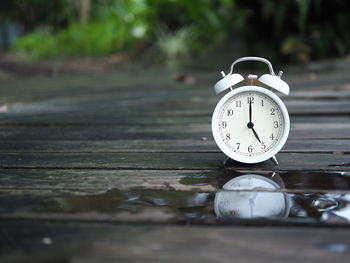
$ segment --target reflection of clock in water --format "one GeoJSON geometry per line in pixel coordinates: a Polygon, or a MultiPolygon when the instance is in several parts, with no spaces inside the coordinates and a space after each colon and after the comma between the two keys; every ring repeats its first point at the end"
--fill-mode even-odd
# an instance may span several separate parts
{"type": "Polygon", "coordinates": [[[288,217],[290,206],[289,198],[288,194],[281,192],[276,192],[260,191],[263,190],[269,190],[282,188],[275,181],[263,176],[251,174],[244,175],[234,178],[227,182],[223,187],[223,191],[216,193],[214,204],[215,214],[220,218],[254,218],[258,217],[273,218],[284,218],[288,217]],[[226,190],[237,190],[235,191],[224,191],[226,190]]]}

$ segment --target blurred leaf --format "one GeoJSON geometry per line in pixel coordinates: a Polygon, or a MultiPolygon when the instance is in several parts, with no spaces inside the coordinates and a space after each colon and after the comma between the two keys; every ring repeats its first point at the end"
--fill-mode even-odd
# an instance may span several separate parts
{"type": "Polygon", "coordinates": [[[297,37],[291,36],[286,39],[282,44],[281,51],[283,55],[291,55],[299,61],[304,62],[308,61],[309,60],[309,56],[310,48],[304,43],[302,39],[297,37]]]}
{"type": "Polygon", "coordinates": [[[299,31],[299,32],[304,33],[305,31],[306,24],[306,20],[310,5],[310,1],[312,0],[295,0],[299,9],[298,23],[299,31]]]}

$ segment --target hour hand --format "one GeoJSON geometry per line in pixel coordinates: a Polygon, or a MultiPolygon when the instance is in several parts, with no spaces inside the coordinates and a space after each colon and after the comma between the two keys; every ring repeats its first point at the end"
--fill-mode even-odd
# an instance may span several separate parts
{"type": "Polygon", "coordinates": [[[256,138],[259,142],[260,144],[261,142],[258,135],[253,127],[251,128],[256,138]]]}

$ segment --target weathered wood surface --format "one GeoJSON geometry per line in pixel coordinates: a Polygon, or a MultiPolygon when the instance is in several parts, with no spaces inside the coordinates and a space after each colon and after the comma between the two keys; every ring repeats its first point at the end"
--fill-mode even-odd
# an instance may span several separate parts
{"type": "MultiPolygon", "coordinates": [[[[48,126],[28,127],[24,126],[4,127],[1,130],[0,139],[9,140],[14,140],[19,141],[24,139],[29,140],[40,140],[44,141],[49,140],[117,140],[154,139],[158,140],[165,139],[188,139],[199,140],[205,137],[211,139],[211,127],[209,123],[192,125],[193,124],[173,125],[122,125],[76,126],[48,126]]],[[[324,124],[312,123],[298,123],[292,124],[292,130],[289,137],[291,139],[350,139],[350,123],[336,123],[324,124]]]]}
{"type": "MultiPolygon", "coordinates": [[[[92,152],[97,153],[102,152],[107,153],[111,152],[116,153],[121,153],[136,152],[140,153],[157,152],[188,152],[192,153],[205,152],[220,152],[214,141],[203,137],[197,140],[183,139],[164,140],[146,139],[138,139],[132,140],[128,139],[122,140],[60,140],[12,140],[0,141],[0,148],[2,153],[44,153],[83,153],[92,152]]],[[[350,140],[346,139],[314,139],[313,140],[299,139],[289,139],[281,152],[310,153],[336,153],[341,154],[349,153],[350,149],[350,140]],[[314,143],[319,141],[322,143],[314,143]]]]}
{"type": "MultiPolygon", "coordinates": [[[[1,262],[45,262],[49,261],[98,262],[179,262],[246,261],[269,262],[344,260],[348,255],[350,217],[346,215],[350,185],[350,79],[347,69],[317,75],[317,80],[311,80],[307,74],[286,74],[291,88],[291,95],[282,97],[291,115],[291,129],[288,142],[278,156],[280,164],[277,168],[269,161],[254,165],[245,165],[233,162],[223,166],[224,155],[217,148],[211,135],[210,118],[215,105],[221,97],[213,95],[212,84],[219,78],[217,73],[199,72],[190,74],[196,81],[191,85],[175,80],[171,73],[155,71],[124,73],[111,73],[66,75],[50,78],[38,76],[0,80],[1,91],[0,106],[6,103],[8,111],[0,114],[0,252],[1,262]],[[292,202],[288,219],[246,221],[238,219],[227,222],[218,221],[213,211],[214,196],[228,180],[237,176],[250,173],[272,177],[275,171],[279,176],[282,188],[268,191],[287,193],[292,202]],[[314,228],[295,228],[290,226],[304,223],[314,228]],[[321,226],[340,226],[344,228],[319,228],[321,226]],[[210,224],[211,226],[196,226],[196,224],[210,224]],[[251,226],[269,225],[264,228],[251,226]],[[275,227],[283,225],[290,228],[275,227]]],[[[265,191],[257,188],[256,193],[265,191]]]]}
{"type": "MultiPolygon", "coordinates": [[[[141,170],[115,170],[69,169],[14,169],[6,170],[2,169],[0,175],[0,189],[5,193],[9,195],[16,194],[13,190],[23,191],[28,190],[40,192],[39,190],[47,190],[55,192],[87,193],[100,194],[112,189],[127,190],[137,189],[135,188],[154,190],[203,191],[217,191],[230,178],[236,176],[245,174],[252,171],[245,167],[244,169],[194,170],[141,170]]],[[[286,190],[290,192],[299,192],[303,190],[306,192],[343,192],[348,190],[350,182],[350,171],[345,171],[338,172],[332,171],[281,171],[279,174],[284,182],[286,190]],[[304,180],[304,184],[299,183],[304,180]]],[[[255,173],[268,175],[272,173],[271,171],[256,170],[255,173]]]]}
{"type": "Polygon", "coordinates": [[[12,251],[2,256],[2,262],[23,262],[23,257],[27,263],[36,262],[175,262],[275,262],[346,262],[349,256],[349,229],[338,228],[334,229],[316,229],[297,228],[221,227],[158,226],[94,224],[64,223],[46,221],[28,222],[1,222],[4,228],[0,230],[3,237],[12,237],[15,232],[17,240],[12,239],[7,242],[2,238],[0,242],[2,248],[0,253],[4,251],[12,251]],[[36,250],[39,246],[41,251],[36,250]]]}
{"type": "MultiPolygon", "coordinates": [[[[194,169],[198,170],[207,169],[217,169],[222,168],[222,163],[224,159],[221,153],[167,153],[69,153],[12,153],[0,154],[0,168],[43,168],[74,169],[78,168],[97,169],[154,169],[171,170],[194,169]]],[[[307,153],[279,153],[279,169],[286,170],[350,170],[349,156],[345,154],[307,153]],[[302,166],[300,165],[299,160],[302,160],[302,166]]],[[[261,170],[275,170],[274,164],[268,160],[258,165],[247,165],[234,162],[230,162],[234,168],[240,169],[261,170]]]]}

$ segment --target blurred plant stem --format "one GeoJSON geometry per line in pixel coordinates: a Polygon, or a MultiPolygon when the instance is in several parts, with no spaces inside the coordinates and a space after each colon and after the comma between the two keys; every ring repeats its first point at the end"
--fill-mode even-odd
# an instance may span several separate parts
{"type": "Polygon", "coordinates": [[[172,69],[176,69],[178,65],[181,61],[185,60],[189,54],[190,50],[190,43],[193,39],[194,33],[193,28],[189,27],[181,28],[174,32],[170,32],[165,26],[159,28],[156,32],[156,38],[157,36],[156,45],[161,53],[161,55],[165,57],[168,67],[172,69]]]}
{"type": "Polygon", "coordinates": [[[0,49],[2,51],[7,51],[9,48],[9,44],[8,33],[7,22],[4,18],[0,17],[0,40],[1,38],[0,49]]]}
{"type": "Polygon", "coordinates": [[[75,7],[77,11],[78,17],[80,24],[85,24],[89,19],[90,12],[91,2],[90,0],[72,0],[75,7]]]}

